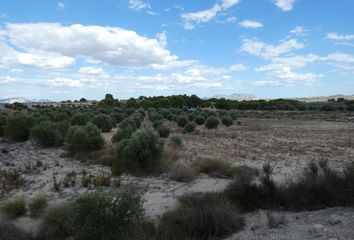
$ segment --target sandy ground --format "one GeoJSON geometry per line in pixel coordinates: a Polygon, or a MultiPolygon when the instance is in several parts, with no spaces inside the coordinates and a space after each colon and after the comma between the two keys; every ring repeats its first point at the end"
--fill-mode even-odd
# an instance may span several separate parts
{"type": "MultiPolygon", "coordinates": [[[[269,119],[241,118],[242,125],[234,125],[229,127],[221,126],[216,130],[208,130],[200,125],[195,133],[183,134],[182,129],[177,127],[175,123],[167,123],[172,129],[172,135],[177,135],[181,137],[184,143],[184,156],[201,157],[214,157],[232,161],[235,166],[246,165],[261,168],[264,163],[269,163],[274,166],[274,172],[278,180],[283,180],[287,177],[297,175],[310,161],[328,160],[331,166],[339,169],[346,163],[353,160],[354,152],[354,123],[346,120],[333,121],[300,119],[269,119]]],[[[0,139],[0,170],[22,168],[25,184],[19,189],[5,190],[0,188],[0,202],[15,196],[23,196],[28,199],[40,193],[45,193],[49,199],[50,206],[67,200],[77,193],[90,191],[80,185],[81,172],[84,168],[88,174],[97,175],[110,172],[110,168],[99,165],[91,165],[63,157],[64,150],[59,148],[43,149],[30,142],[16,143],[10,142],[0,139]],[[64,188],[60,193],[53,190],[53,173],[60,181],[69,171],[75,171],[77,175],[77,183],[75,187],[64,188]],[[6,149],[7,153],[1,152],[6,149]]],[[[280,218],[282,222],[275,227],[270,228],[268,222],[269,217],[267,211],[256,211],[245,216],[248,223],[245,230],[232,236],[231,239],[354,239],[354,215],[352,209],[344,208],[335,208],[312,212],[293,213],[285,212],[274,212],[270,214],[280,218]],[[340,222],[333,224],[336,220],[329,220],[339,218],[340,222]]],[[[157,177],[148,177],[142,178],[125,175],[122,178],[122,186],[133,185],[141,191],[145,201],[144,205],[148,216],[157,220],[165,211],[171,209],[176,205],[178,197],[186,193],[204,191],[222,191],[231,180],[213,178],[202,174],[190,183],[179,183],[168,178],[167,173],[157,177]]],[[[40,221],[24,216],[14,222],[25,229],[35,232],[40,221]]],[[[105,141],[109,142],[116,129],[109,133],[104,134],[105,141]]],[[[113,191],[119,191],[122,187],[113,186],[109,187],[113,191]]],[[[146,121],[142,126],[151,126],[146,121]]]]}

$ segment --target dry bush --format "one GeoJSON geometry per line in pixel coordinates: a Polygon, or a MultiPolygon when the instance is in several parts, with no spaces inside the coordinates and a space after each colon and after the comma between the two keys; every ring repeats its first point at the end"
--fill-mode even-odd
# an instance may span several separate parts
{"type": "Polygon", "coordinates": [[[327,162],[320,162],[319,164],[311,163],[299,178],[294,180],[290,180],[283,184],[276,184],[272,179],[272,169],[269,165],[265,165],[262,170],[256,176],[250,172],[242,174],[237,174],[234,182],[227,188],[225,192],[230,199],[241,209],[245,211],[252,211],[258,209],[277,209],[281,208],[285,210],[299,211],[310,210],[316,210],[328,207],[343,206],[354,206],[354,163],[347,165],[343,172],[333,170],[328,166],[327,162]]]}
{"type": "Polygon", "coordinates": [[[198,157],[193,163],[193,166],[199,170],[201,172],[205,173],[214,177],[232,177],[235,173],[235,169],[232,165],[231,162],[225,160],[214,158],[202,158],[198,157]]]}
{"type": "Polygon", "coordinates": [[[170,167],[169,174],[170,178],[176,181],[181,182],[189,182],[193,180],[198,174],[198,170],[191,165],[186,163],[182,161],[177,161],[170,167]]]}
{"type": "Polygon", "coordinates": [[[196,239],[200,240],[215,239],[222,239],[242,229],[244,225],[244,221],[232,203],[220,193],[194,193],[183,196],[179,200],[179,204],[177,208],[164,214],[161,220],[159,228],[161,236],[165,239],[196,239]]]}
{"type": "Polygon", "coordinates": [[[168,146],[164,148],[161,157],[161,170],[164,171],[168,171],[169,167],[179,159],[181,155],[180,151],[174,148],[168,146]]]}
{"type": "Polygon", "coordinates": [[[73,232],[72,225],[72,209],[71,205],[67,204],[62,204],[64,205],[59,205],[52,208],[45,214],[43,218],[40,226],[39,235],[39,239],[48,240],[53,240],[66,239],[71,236],[72,236],[73,232]]]}
{"type": "Polygon", "coordinates": [[[16,199],[12,199],[8,200],[2,204],[0,208],[0,212],[7,218],[10,219],[14,219],[22,216],[25,215],[26,211],[25,201],[24,198],[14,198],[16,199]]]}
{"type": "Polygon", "coordinates": [[[44,211],[48,204],[47,199],[45,195],[39,195],[37,196],[31,200],[28,206],[29,208],[31,217],[39,217],[44,211]]]}

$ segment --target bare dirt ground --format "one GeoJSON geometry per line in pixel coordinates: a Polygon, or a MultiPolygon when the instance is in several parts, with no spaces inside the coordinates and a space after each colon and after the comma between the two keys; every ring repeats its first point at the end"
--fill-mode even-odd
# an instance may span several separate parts
{"type": "MultiPolygon", "coordinates": [[[[287,177],[297,175],[310,161],[328,160],[330,165],[339,169],[346,163],[354,160],[354,123],[348,120],[350,116],[333,120],[322,119],[280,118],[276,117],[272,119],[256,118],[240,118],[242,124],[228,127],[220,126],[215,130],[208,130],[200,125],[195,133],[183,134],[182,129],[172,122],[167,123],[172,129],[172,135],[180,136],[184,143],[183,155],[189,158],[210,157],[232,161],[235,166],[246,165],[261,168],[264,163],[270,163],[274,168],[274,172],[277,180],[282,181],[287,177]]],[[[23,172],[24,184],[20,189],[0,190],[0,203],[14,196],[24,196],[27,200],[40,193],[45,193],[48,197],[50,206],[69,199],[77,193],[82,193],[91,190],[83,187],[80,182],[83,168],[88,174],[97,175],[111,172],[109,168],[101,165],[91,165],[78,161],[63,157],[64,150],[57,148],[43,149],[30,142],[16,143],[10,142],[0,139],[0,169],[5,170],[21,168],[23,172]],[[77,175],[77,184],[73,187],[65,188],[59,192],[53,191],[53,174],[60,180],[70,171],[75,171],[77,175]]],[[[349,208],[334,208],[311,212],[292,213],[277,211],[270,214],[266,211],[257,211],[246,215],[247,226],[244,230],[234,235],[230,239],[354,239],[354,211],[349,208]],[[275,225],[269,223],[269,216],[274,217],[275,225]]],[[[123,186],[132,185],[138,188],[143,194],[147,215],[155,219],[176,205],[178,197],[186,193],[204,191],[222,191],[232,180],[213,178],[202,174],[190,183],[182,183],[173,181],[166,175],[142,178],[124,175],[121,187],[113,186],[109,187],[113,191],[119,191],[123,186]]],[[[14,221],[17,225],[35,233],[39,222],[26,216],[14,221]]],[[[110,133],[103,134],[108,143],[116,128],[110,133]]],[[[150,126],[145,121],[142,126],[150,126]]]]}
{"type": "Polygon", "coordinates": [[[182,134],[181,130],[177,128],[176,124],[170,122],[170,127],[174,129],[183,140],[187,152],[196,156],[221,158],[227,160],[232,161],[235,166],[246,165],[261,168],[264,163],[270,163],[274,168],[274,174],[281,178],[288,175],[295,175],[303,169],[306,165],[312,161],[328,160],[330,165],[340,169],[344,164],[354,160],[354,122],[348,122],[313,120],[267,119],[244,118],[241,125],[233,125],[229,127],[221,126],[214,130],[208,130],[202,126],[198,127],[196,133],[188,134],[182,134]]]}

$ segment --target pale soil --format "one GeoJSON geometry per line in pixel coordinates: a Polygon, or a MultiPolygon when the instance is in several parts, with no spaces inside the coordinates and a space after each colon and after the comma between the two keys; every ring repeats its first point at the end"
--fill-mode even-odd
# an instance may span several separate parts
{"type": "MultiPolygon", "coordinates": [[[[354,152],[354,123],[349,121],[298,120],[280,119],[265,119],[243,118],[240,125],[234,125],[229,127],[221,126],[216,130],[208,130],[200,125],[195,133],[183,134],[182,129],[177,127],[175,123],[167,123],[172,129],[172,135],[177,135],[181,137],[184,143],[182,158],[194,159],[200,157],[213,157],[230,161],[236,166],[245,165],[261,168],[264,163],[269,163],[274,166],[274,172],[277,180],[282,181],[287,177],[297,175],[310,161],[328,160],[331,166],[340,169],[344,164],[353,160],[354,152]]],[[[82,193],[89,190],[82,187],[80,181],[82,169],[86,170],[88,174],[97,175],[110,172],[110,168],[99,165],[91,165],[78,161],[63,157],[64,150],[56,148],[43,149],[30,142],[16,143],[7,142],[0,139],[0,169],[27,168],[28,172],[23,174],[25,181],[24,186],[19,190],[15,189],[8,191],[1,190],[0,203],[13,196],[24,196],[27,200],[40,193],[45,193],[49,199],[50,207],[71,198],[77,193],[82,193]],[[53,190],[53,174],[62,180],[69,171],[74,171],[78,174],[76,187],[65,188],[58,193],[53,190]],[[38,161],[42,162],[42,167],[35,167],[38,161]],[[1,149],[7,149],[10,153],[1,153],[1,149]]],[[[246,215],[247,225],[244,231],[233,235],[231,239],[354,239],[354,223],[353,210],[348,208],[335,208],[312,212],[293,213],[283,212],[273,212],[277,216],[284,216],[285,222],[274,228],[268,228],[266,211],[257,211],[246,215]],[[331,217],[339,217],[341,221],[335,224],[327,223],[331,217]]],[[[181,183],[170,180],[166,173],[158,177],[140,178],[126,175],[122,176],[122,187],[110,186],[111,191],[119,191],[125,186],[132,185],[138,188],[142,193],[145,201],[144,206],[149,217],[156,219],[166,211],[176,206],[178,196],[191,192],[208,191],[222,191],[231,180],[213,178],[202,174],[190,183],[181,183]]],[[[15,224],[35,233],[40,220],[33,220],[27,216],[16,220],[15,224]]],[[[104,134],[105,141],[109,142],[115,130],[104,134]]],[[[144,122],[143,126],[151,126],[149,122],[144,122]]]]}

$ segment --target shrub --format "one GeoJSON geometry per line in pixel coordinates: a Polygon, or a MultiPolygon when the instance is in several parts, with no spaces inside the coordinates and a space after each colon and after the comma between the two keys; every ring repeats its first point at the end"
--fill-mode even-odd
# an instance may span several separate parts
{"type": "Polygon", "coordinates": [[[33,217],[37,217],[41,215],[44,211],[47,206],[48,205],[46,196],[42,195],[40,195],[31,200],[28,206],[29,206],[30,214],[33,217]]]}
{"type": "Polygon", "coordinates": [[[143,202],[140,195],[133,189],[129,189],[116,196],[109,193],[98,191],[79,196],[74,200],[73,207],[73,227],[76,239],[94,240],[99,239],[125,239],[124,237],[127,233],[129,227],[142,220],[144,215],[143,202]]]}
{"type": "Polygon", "coordinates": [[[0,113],[0,137],[4,135],[4,127],[6,123],[6,116],[0,113]]]}
{"type": "Polygon", "coordinates": [[[226,126],[231,126],[233,123],[233,119],[231,117],[227,116],[223,116],[221,119],[221,122],[226,126]]]}
{"type": "Polygon", "coordinates": [[[20,228],[11,223],[7,222],[4,222],[0,221],[0,239],[7,240],[33,240],[33,239],[30,234],[26,232],[20,228]]]}
{"type": "Polygon", "coordinates": [[[247,211],[251,211],[257,209],[268,209],[281,208],[287,210],[303,211],[304,210],[316,210],[327,207],[342,206],[353,206],[354,202],[353,198],[354,194],[354,163],[348,165],[342,173],[335,171],[328,167],[326,161],[319,164],[310,164],[300,178],[296,180],[289,180],[285,185],[276,185],[272,179],[272,170],[269,165],[265,165],[262,171],[257,175],[258,179],[255,179],[255,175],[251,173],[238,175],[234,182],[227,188],[226,193],[233,202],[241,209],[247,211]]]}
{"type": "Polygon", "coordinates": [[[237,113],[233,112],[230,113],[232,114],[230,114],[232,119],[235,120],[239,117],[238,116],[237,113]]]}
{"type": "Polygon", "coordinates": [[[194,167],[187,164],[182,161],[177,161],[171,166],[169,170],[169,174],[170,178],[176,181],[181,182],[189,182],[193,180],[195,178],[198,173],[198,172],[194,167]]]}
{"type": "Polygon", "coordinates": [[[177,121],[178,126],[183,127],[189,122],[189,120],[188,116],[183,115],[179,117],[177,121]]]}
{"type": "Polygon", "coordinates": [[[62,204],[64,205],[59,205],[51,208],[44,216],[40,225],[39,234],[40,239],[49,240],[61,239],[65,239],[73,235],[72,218],[72,208],[70,204],[62,204]]]}
{"type": "Polygon", "coordinates": [[[230,201],[229,201],[219,193],[194,193],[181,197],[179,200],[179,204],[177,208],[164,214],[160,224],[159,229],[164,237],[163,239],[199,239],[203,240],[212,239],[222,239],[242,229],[244,225],[244,221],[230,201]]]}
{"type": "Polygon", "coordinates": [[[81,126],[86,125],[89,120],[89,115],[85,113],[77,113],[73,114],[70,120],[71,125],[77,125],[81,126]]]}
{"type": "Polygon", "coordinates": [[[127,170],[134,173],[149,172],[156,170],[160,164],[160,159],[163,146],[158,140],[158,136],[154,134],[151,130],[145,130],[143,131],[134,133],[131,138],[125,141],[121,141],[116,150],[116,155],[119,161],[121,161],[123,167],[127,170]]]}
{"type": "Polygon", "coordinates": [[[95,125],[103,132],[107,132],[111,131],[111,130],[113,126],[112,120],[110,116],[106,114],[98,114],[89,121],[91,122],[95,125]]]}
{"type": "Polygon", "coordinates": [[[121,113],[113,113],[110,115],[113,120],[114,120],[116,124],[118,124],[122,121],[127,117],[125,114],[121,113]]]}
{"type": "Polygon", "coordinates": [[[211,117],[208,117],[205,123],[205,127],[207,127],[209,129],[217,128],[218,124],[219,124],[219,120],[214,116],[209,116],[211,117]]]}
{"type": "Polygon", "coordinates": [[[65,112],[57,112],[59,113],[55,113],[52,117],[52,119],[54,122],[67,121],[69,120],[69,117],[67,113],[65,112]]]}
{"type": "Polygon", "coordinates": [[[153,122],[153,126],[155,130],[156,129],[161,125],[163,125],[163,120],[156,120],[153,122]]]}
{"type": "Polygon", "coordinates": [[[134,120],[130,118],[127,118],[123,120],[119,125],[120,128],[125,128],[129,126],[131,126],[134,130],[134,132],[137,128],[136,124],[134,120]]]}
{"type": "Polygon", "coordinates": [[[221,159],[209,158],[198,158],[193,164],[193,166],[199,170],[199,171],[210,175],[216,177],[233,177],[236,171],[232,166],[230,162],[221,159]]]}
{"type": "Polygon", "coordinates": [[[177,136],[173,136],[170,138],[169,145],[170,146],[176,149],[181,149],[183,147],[183,143],[181,138],[177,136]]]}
{"type": "Polygon", "coordinates": [[[191,121],[187,123],[184,127],[184,132],[190,133],[191,132],[195,131],[196,127],[196,124],[193,122],[191,121]]]}
{"type": "Polygon", "coordinates": [[[30,116],[26,114],[20,113],[19,113],[8,116],[4,130],[5,136],[6,136],[16,141],[26,141],[29,136],[31,126],[32,128],[33,122],[33,118],[30,116]]]}
{"type": "Polygon", "coordinates": [[[159,125],[157,129],[157,133],[158,132],[160,137],[163,138],[168,138],[168,137],[170,134],[170,129],[166,126],[163,124],[161,125],[159,125]]]}
{"type": "Polygon", "coordinates": [[[103,139],[99,130],[96,126],[90,123],[86,124],[88,125],[82,126],[74,126],[70,127],[65,141],[66,143],[66,148],[71,155],[77,154],[78,153],[82,153],[89,152],[101,149],[104,144],[104,139],[103,139]]]}
{"type": "Polygon", "coordinates": [[[24,215],[26,213],[25,202],[24,198],[15,198],[17,199],[8,200],[4,203],[1,205],[0,210],[3,215],[10,219],[14,219],[24,215]]]}
{"type": "Polygon", "coordinates": [[[127,139],[131,137],[134,132],[134,130],[132,126],[130,125],[126,126],[128,127],[118,129],[114,136],[113,135],[112,141],[114,142],[118,142],[124,139],[127,139]]]}
{"type": "Polygon", "coordinates": [[[57,125],[53,123],[47,121],[43,121],[38,124],[37,124],[31,129],[30,134],[31,138],[33,138],[37,143],[43,147],[51,147],[59,145],[60,141],[60,134],[56,127],[57,125]]]}
{"type": "Polygon", "coordinates": [[[197,123],[199,125],[203,125],[205,122],[205,118],[203,116],[199,115],[197,116],[196,116],[194,120],[196,124],[197,123]]]}

